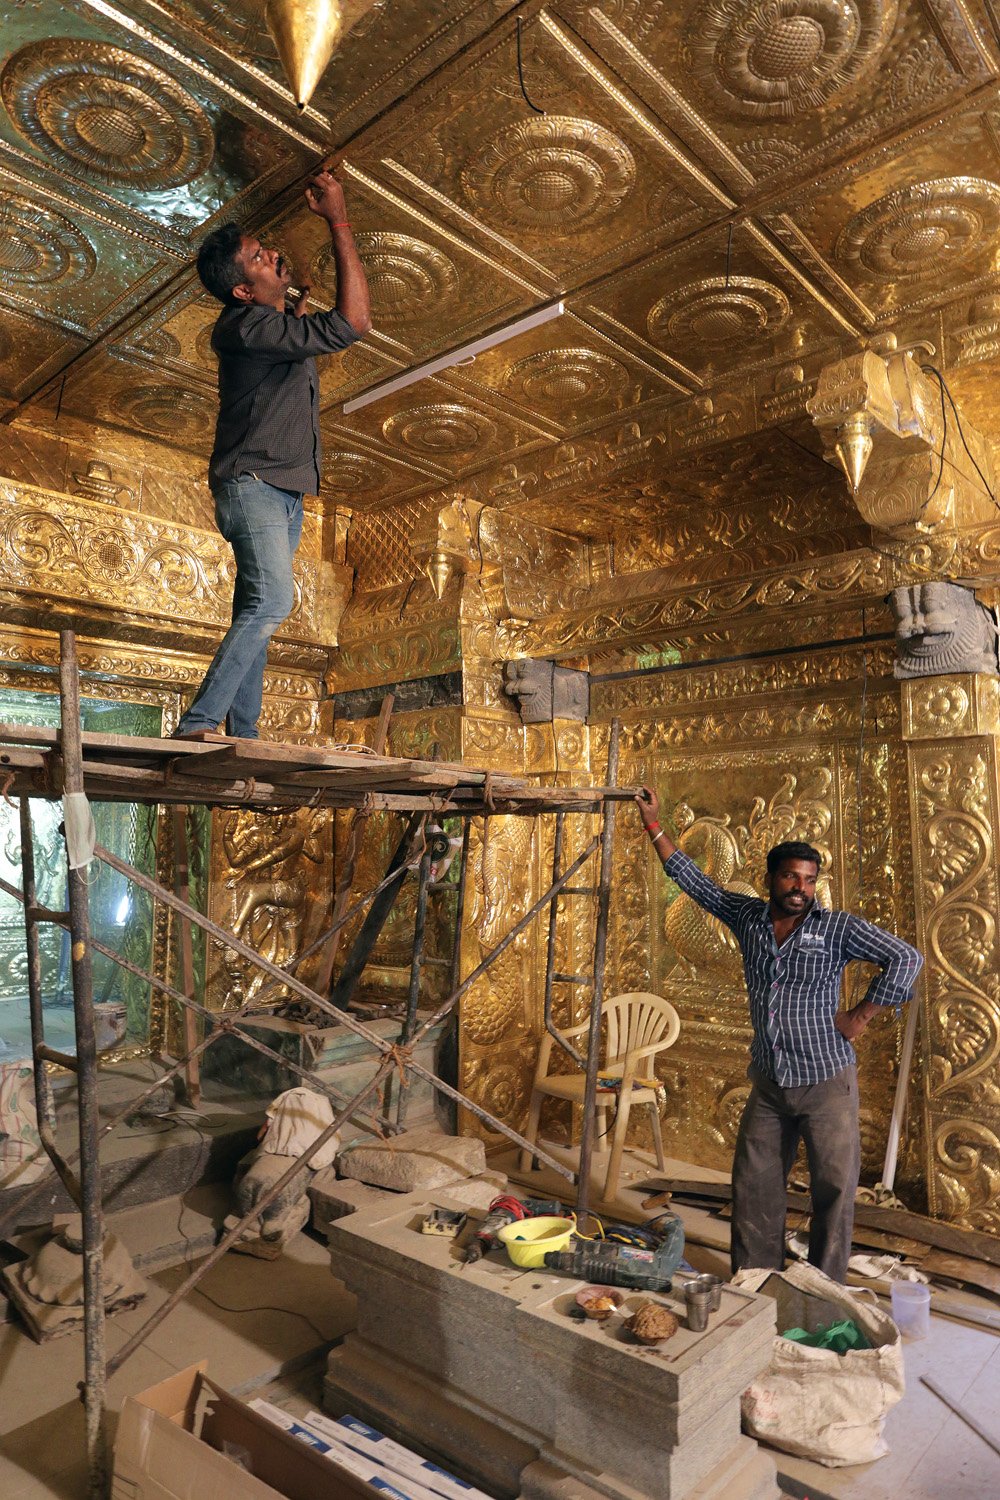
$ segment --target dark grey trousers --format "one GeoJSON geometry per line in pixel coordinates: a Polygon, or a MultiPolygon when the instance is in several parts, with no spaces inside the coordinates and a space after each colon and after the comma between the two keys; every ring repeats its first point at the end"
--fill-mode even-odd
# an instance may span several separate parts
{"type": "Polygon", "coordinates": [[[786,1185],[801,1138],[805,1143],[810,1173],[812,1210],[808,1259],[833,1279],[844,1284],[852,1239],[855,1195],[860,1169],[857,1069],[852,1065],[821,1084],[785,1089],[752,1067],[748,1074],[754,1086],[740,1122],[733,1167],[732,1271],[753,1267],[784,1268],[785,1259],[786,1185]]]}

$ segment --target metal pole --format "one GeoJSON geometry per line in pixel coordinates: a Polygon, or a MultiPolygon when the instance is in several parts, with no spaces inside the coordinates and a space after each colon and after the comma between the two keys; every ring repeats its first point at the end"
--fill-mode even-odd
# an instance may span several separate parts
{"type": "Polygon", "coordinates": [[[289,1167],[273,1186],[258,1200],[254,1206],[220,1241],[206,1259],[200,1262],[185,1281],[168,1298],[108,1363],[107,1372],[109,1376],[116,1372],[213,1265],[217,1263],[248,1226],[253,1223],[309,1162],[311,1158],[337,1131],[353,1112],[381,1083],[394,1064],[394,1058],[386,1057],[369,1082],[360,1089],[334,1120],[289,1167]]]}
{"type": "MultiPolygon", "coordinates": [[[[616,804],[613,800],[604,803],[604,823],[601,836],[601,853],[595,940],[592,996],[587,1055],[587,1064],[581,1133],[577,1207],[577,1222],[584,1225],[589,1214],[591,1161],[593,1150],[604,984],[606,960],[614,831],[616,804]]],[[[606,783],[614,786],[617,781],[619,752],[620,722],[617,718],[611,721],[606,783]]]]}
{"type": "MultiPolygon", "coordinates": [[[[201,1093],[199,1065],[194,1051],[199,1040],[196,1016],[191,1008],[184,1008],[181,1019],[186,1059],[183,1075],[183,1091],[186,1103],[192,1108],[198,1108],[201,1093]]],[[[191,901],[187,830],[187,816],[185,806],[179,805],[173,808],[174,860],[174,877],[175,893],[187,902],[191,901]]],[[[192,931],[191,922],[181,915],[179,925],[182,990],[193,999],[195,995],[195,982],[192,931]]]]}
{"type": "Polygon", "coordinates": [[[455,926],[452,961],[450,973],[450,987],[453,991],[459,984],[461,976],[461,942],[466,902],[468,864],[470,848],[471,820],[465,819],[463,825],[463,830],[456,903],[455,926]]]}
{"type": "MultiPolygon", "coordinates": [[[[68,906],[75,1021],[82,1201],[85,1358],[84,1394],[88,1467],[88,1500],[105,1500],[108,1484],[105,1441],[106,1380],[106,1341],[103,1272],[104,1220],[101,1193],[96,1039],[93,1000],[87,866],[68,870],[68,906]]],[[[79,690],[75,634],[69,630],[60,632],[61,753],[64,797],[84,791],[79,690]]]]}
{"type": "Polygon", "coordinates": [[[883,1169],[879,1186],[892,1190],[894,1186],[903,1116],[905,1109],[920,1009],[918,997],[915,992],[910,998],[901,1052],[893,1108],[889,1126],[883,1169]]]}
{"type": "MultiPolygon", "coordinates": [[[[422,963],[432,856],[432,840],[428,839],[420,862],[412,957],[406,1011],[400,1036],[400,1046],[407,1046],[416,1028],[422,963]]],[[[409,1085],[401,1074],[399,1081],[399,1087],[396,1117],[397,1126],[402,1129],[405,1124],[408,1103],[409,1085]]]]}
{"type": "Polygon", "coordinates": [[[37,1116],[40,1141],[76,1207],[81,1208],[82,1196],[79,1182],[59,1150],[56,1141],[56,1118],[50,1082],[45,1067],[45,1048],[40,955],[32,823],[29,800],[21,796],[19,807],[29,1009],[37,1116]]]}
{"type": "MultiPolygon", "coordinates": [[[[543,1016],[546,1030],[573,1059],[582,1068],[586,1069],[586,1060],[555,1026],[552,1019],[552,994],[558,914],[557,902],[552,901],[550,908],[545,971],[543,1016]]],[[[556,814],[553,851],[552,881],[556,882],[559,877],[559,866],[561,861],[565,814],[560,812],[556,814]]]]}
{"type": "MultiPolygon", "coordinates": [[[[357,857],[370,813],[363,807],[354,811],[346,844],[340,880],[337,884],[332,912],[334,931],[316,981],[316,989],[322,993],[329,993],[339,941],[340,928],[335,925],[347,906],[355,877],[357,857]]],[[[384,754],[394,699],[394,693],[388,693],[383,698],[375,732],[373,750],[380,756],[384,754]]]]}

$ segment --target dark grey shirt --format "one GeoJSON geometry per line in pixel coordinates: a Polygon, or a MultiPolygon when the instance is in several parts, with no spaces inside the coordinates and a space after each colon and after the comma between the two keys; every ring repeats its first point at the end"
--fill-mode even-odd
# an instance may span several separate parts
{"type": "Polygon", "coordinates": [[[210,487],[249,472],[279,488],[316,495],[320,485],[321,445],[319,426],[319,387],[315,356],[344,349],[361,337],[337,310],[298,317],[270,307],[252,304],[224,307],[213,329],[211,344],[219,360],[220,406],[209,472],[210,487]]]}

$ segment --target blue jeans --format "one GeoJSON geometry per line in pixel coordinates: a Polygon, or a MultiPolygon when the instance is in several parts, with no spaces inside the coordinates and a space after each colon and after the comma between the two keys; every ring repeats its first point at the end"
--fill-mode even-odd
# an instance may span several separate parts
{"type": "Polygon", "coordinates": [[[216,525],[235,553],[236,573],[231,625],[219,647],[192,704],[180,720],[177,732],[216,728],[224,718],[227,733],[238,738],[258,739],[257,723],[262,707],[263,680],[271,634],[290,614],[294,604],[293,558],[300,540],[303,521],[302,497],[246,474],[225,482],[214,493],[216,525]]]}

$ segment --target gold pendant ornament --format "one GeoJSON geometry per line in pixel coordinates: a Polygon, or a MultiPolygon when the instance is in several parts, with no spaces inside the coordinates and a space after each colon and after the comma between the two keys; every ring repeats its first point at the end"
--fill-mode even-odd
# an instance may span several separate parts
{"type": "Polygon", "coordinates": [[[304,109],[316,88],[339,41],[374,4],[376,0],[266,0],[265,20],[298,107],[304,109]]]}

